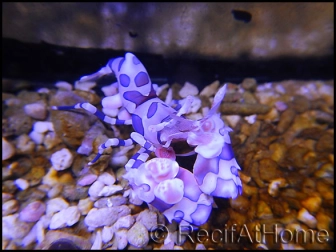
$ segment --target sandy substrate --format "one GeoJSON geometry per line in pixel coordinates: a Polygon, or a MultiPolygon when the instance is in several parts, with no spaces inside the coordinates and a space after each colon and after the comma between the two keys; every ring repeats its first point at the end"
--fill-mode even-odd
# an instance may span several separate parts
{"type": "MultiPolygon", "coordinates": [[[[35,92],[23,90],[16,94],[2,93],[3,108],[2,127],[2,174],[3,226],[2,249],[28,249],[49,248],[52,243],[88,249],[160,248],[173,249],[331,249],[334,244],[334,81],[286,81],[275,83],[256,83],[254,79],[245,79],[242,84],[229,83],[228,90],[220,108],[222,119],[233,130],[230,134],[236,159],[242,169],[240,176],[243,183],[243,194],[234,200],[215,198],[216,206],[207,222],[189,235],[179,230],[176,223],[170,224],[161,213],[131,196],[127,180],[122,178],[125,164],[139,147],[107,149],[97,163],[90,167],[86,164],[95,157],[99,145],[111,137],[128,138],[132,130],[132,126],[110,126],[97,120],[95,116],[83,111],[52,111],[49,106],[72,105],[78,102],[88,101],[100,108],[101,97],[91,90],[92,86],[80,86],[62,82],[53,87],[41,89],[35,92]],[[162,232],[150,232],[163,225],[168,228],[162,232]]],[[[209,108],[215,93],[222,85],[216,81],[201,90],[189,83],[182,85],[176,84],[158,87],[159,97],[165,100],[170,86],[174,99],[181,99],[189,95],[195,96],[192,112],[185,117],[196,120],[202,118],[209,108]]],[[[121,111],[108,111],[116,115],[121,111]]]]}

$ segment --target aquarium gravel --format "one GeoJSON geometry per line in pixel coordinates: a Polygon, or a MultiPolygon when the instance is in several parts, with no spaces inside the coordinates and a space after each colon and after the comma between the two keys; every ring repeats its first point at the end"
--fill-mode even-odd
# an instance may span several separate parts
{"type": "MultiPolygon", "coordinates": [[[[129,147],[119,147],[106,150],[99,160],[91,166],[86,165],[97,155],[99,145],[111,137],[128,139],[132,126],[110,126],[98,120],[95,116],[84,111],[53,111],[50,106],[69,105],[87,101],[100,108],[101,97],[93,90],[95,83],[79,84],[63,82],[34,91],[22,90],[16,93],[2,93],[2,236],[2,249],[43,249],[54,248],[55,244],[84,249],[248,249],[332,249],[334,243],[334,81],[301,81],[289,80],[280,82],[258,83],[252,78],[247,78],[241,83],[228,83],[225,97],[220,107],[221,119],[234,130],[230,133],[232,146],[238,163],[242,169],[239,174],[243,184],[242,194],[235,199],[215,198],[214,207],[208,221],[197,229],[191,226],[183,227],[168,222],[164,215],[131,195],[128,182],[123,176],[126,172],[124,166],[137,150],[129,147]]],[[[202,118],[210,109],[214,96],[224,83],[214,81],[201,90],[190,82],[159,86],[156,91],[164,101],[170,94],[174,99],[181,99],[190,95],[194,96],[193,108],[185,117],[195,120],[202,118]]],[[[2,85],[20,85],[20,81],[5,80],[2,85]]],[[[103,91],[107,96],[113,87],[104,87],[103,91]]],[[[103,111],[115,117],[120,111],[103,111]]]]}

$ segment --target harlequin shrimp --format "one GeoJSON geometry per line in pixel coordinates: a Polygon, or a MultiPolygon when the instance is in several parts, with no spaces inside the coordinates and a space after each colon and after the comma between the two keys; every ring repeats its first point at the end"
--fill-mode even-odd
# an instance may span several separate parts
{"type": "Polygon", "coordinates": [[[117,81],[114,85],[118,88],[118,93],[104,98],[102,102],[103,108],[117,108],[121,105],[130,116],[130,119],[123,120],[110,117],[100,111],[90,103],[79,103],[73,106],[66,106],[52,107],[57,110],[84,109],[93,114],[103,121],[112,125],[133,125],[134,131],[127,140],[115,138],[109,139],[99,147],[98,155],[88,164],[92,164],[98,160],[106,148],[120,146],[130,146],[137,142],[141,147],[138,152],[132,156],[125,166],[127,173],[123,176],[129,180],[133,194],[162,212],[170,222],[174,220],[178,222],[185,221],[191,224],[200,225],[206,222],[211,212],[213,200],[212,196],[227,198],[235,198],[242,193],[242,185],[238,172],[240,168],[234,157],[229,134],[231,129],[225,125],[217,111],[224,97],[226,90],[226,84],[216,94],[211,108],[206,116],[199,120],[186,119],[183,115],[189,113],[193,99],[190,95],[179,108],[174,108],[160,99],[156,94],[154,87],[145,68],[136,56],[131,53],[126,53],[125,57],[120,57],[109,61],[106,66],[102,68],[97,72],[87,76],[83,76],[80,81],[96,80],[102,76],[111,73],[115,74],[117,81]],[[190,154],[196,153],[197,157],[193,169],[193,173],[179,165],[175,160],[176,155],[173,144],[186,142],[192,150],[190,154]],[[147,161],[153,151],[157,157],[147,161]]]}

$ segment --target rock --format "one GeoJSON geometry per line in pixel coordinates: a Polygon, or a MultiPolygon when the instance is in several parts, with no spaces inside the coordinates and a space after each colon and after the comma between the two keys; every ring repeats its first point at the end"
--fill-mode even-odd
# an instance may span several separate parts
{"type": "Polygon", "coordinates": [[[45,235],[44,234],[44,228],[41,221],[38,221],[33,227],[27,235],[22,239],[21,244],[25,248],[32,243],[36,242],[41,243],[44,239],[45,235]]]}
{"type": "Polygon", "coordinates": [[[134,224],[135,220],[135,218],[131,215],[127,215],[122,217],[121,217],[113,224],[112,229],[116,231],[122,228],[128,229],[134,224]]]}
{"type": "Polygon", "coordinates": [[[280,134],[281,134],[287,130],[292,123],[295,117],[296,113],[293,109],[290,108],[281,113],[278,125],[277,124],[276,131],[280,134]]]}
{"type": "Polygon", "coordinates": [[[248,91],[253,92],[255,92],[257,86],[257,82],[256,79],[252,78],[245,78],[241,84],[242,88],[243,88],[248,91]]]}
{"type": "Polygon", "coordinates": [[[43,144],[47,150],[49,150],[51,149],[62,142],[60,138],[57,136],[55,132],[51,131],[47,132],[43,139],[43,144]]]}
{"type": "Polygon", "coordinates": [[[27,189],[26,190],[17,192],[16,197],[20,202],[26,202],[39,201],[43,201],[44,197],[46,196],[46,192],[40,190],[35,187],[31,187],[27,189]]]}
{"type": "Polygon", "coordinates": [[[114,233],[112,228],[110,227],[104,226],[102,230],[102,239],[103,243],[108,243],[113,237],[114,233]]]}
{"type": "Polygon", "coordinates": [[[87,198],[83,199],[80,199],[77,206],[82,216],[83,215],[87,215],[90,210],[91,210],[93,206],[93,202],[89,199],[91,198],[87,198]]]}
{"type": "Polygon", "coordinates": [[[9,200],[13,199],[14,195],[13,197],[13,194],[9,194],[9,193],[2,192],[2,203],[7,202],[9,200]]]}
{"type": "Polygon", "coordinates": [[[295,169],[298,169],[305,168],[306,165],[304,159],[305,154],[307,154],[309,150],[305,147],[302,147],[297,145],[294,145],[289,148],[288,147],[286,159],[291,166],[295,167],[295,169]]]}
{"type": "Polygon", "coordinates": [[[239,121],[240,121],[241,117],[242,116],[236,115],[228,115],[224,117],[226,118],[228,122],[230,127],[235,128],[239,121]]]}
{"type": "Polygon", "coordinates": [[[257,116],[258,115],[249,115],[251,116],[247,116],[243,118],[250,124],[254,124],[256,122],[257,116]]]}
{"type": "Polygon", "coordinates": [[[319,138],[319,139],[317,142],[315,147],[316,151],[320,152],[333,153],[334,151],[334,135],[330,133],[326,132],[319,138]]]}
{"type": "Polygon", "coordinates": [[[57,184],[55,185],[47,192],[48,198],[53,198],[58,197],[61,193],[63,189],[63,185],[61,184],[57,184]]]}
{"type": "Polygon", "coordinates": [[[136,221],[141,223],[145,226],[148,231],[152,230],[155,226],[156,228],[158,224],[157,220],[158,221],[157,213],[155,212],[150,211],[147,209],[143,211],[137,216],[136,221]]]}
{"type": "Polygon", "coordinates": [[[97,208],[101,208],[114,206],[118,206],[127,204],[127,198],[120,195],[113,195],[115,196],[108,197],[104,197],[97,200],[94,204],[95,207],[97,208]]]}
{"type": "Polygon", "coordinates": [[[303,208],[301,208],[298,213],[297,218],[297,219],[305,224],[310,228],[316,228],[317,224],[317,222],[316,218],[307,211],[307,209],[303,208]]]}
{"type": "Polygon", "coordinates": [[[3,137],[2,138],[2,160],[6,160],[10,158],[15,155],[15,147],[3,137]]]}
{"type": "Polygon", "coordinates": [[[37,121],[39,122],[35,122],[33,127],[33,131],[34,131],[38,133],[45,133],[49,131],[54,131],[54,128],[52,123],[50,122],[45,121],[41,122],[43,121],[37,121]]]}
{"type": "Polygon", "coordinates": [[[266,202],[262,201],[258,201],[257,208],[257,217],[260,219],[268,219],[273,218],[273,214],[271,209],[270,208],[267,204],[266,202]]]}
{"type": "Polygon", "coordinates": [[[49,215],[53,215],[53,214],[69,207],[69,203],[65,200],[62,198],[59,197],[57,198],[52,199],[47,202],[46,214],[49,215]]]}
{"type": "Polygon", "coordinates": [[[321,212],[318,212],[316,215],[317,225],[317,229],[320,230],[324,229],[328,231],[328,233],[330,229],[330,225],[333,221],[334,220],[327,215],[321,212]]]}
{"type": "Polygon", "coordinates": [[[320,196],[316,195],[308,198],[302,201],[301,202],[302,206],[306,209],[312,214],[314,214],[318,212],[321,206],[322,202],[322,198],[320,196]]]}
{"type": "Polygon", "coordinates": [[[46,105],[40,102],[38,102],[34,103],[28,104],[24,106],[24,110],[27,115],[35,119],[39,120],[43,120],[46,118],[47,114],[47,110],[46,105]]]}
{"type": "Polygon", "coordinates": [[[52,229],[57,229],[62,228],[68,226],[72,226],[76,223],[77,223],[80,217],[80,213],[77,206],[71,206],[69,207],[64,209],[54,214],[50,222],[49,228],[52,229]]]}
{"type": "Polygon", "coordinates": [[[200,92],[200,96],[210,97],[215,95],[218,90],[218,88],[220,84],[221,83],[217,80],[215,81],[209,85],[208,85],[200,92]]]}
{"type": "Polygon", "coordinates": [[[97,120],[90,128],[86,133],[83,140],[81,144],[77,150],[77,153],[82,154],[88,156],[92,153],[93,149],[93,144],[95,139],[100,135],[106,134],[105,133],[105,127],[102,122],[97,120]]]}
{"type": "Polygon", "coordinates": [[[127,206],[112,206],[112,207],[96,209],[98,208],[95,208],[91,209],[87,215],[84,220],[84,222],[87,226],[95,228],[102,226],[110,226],[115,223],[117,219],[123,216],[130,214],[131,209],[127,206]]]}
{"type": "Polygon", "coordinates": [[[248,211],[250,203],[248,199],[241,195],[234,199],[230,198],[230,204],[233,209],[241,213],[246,213],[248,211]]]}
{"type": "Polygon", "coordinates": [[[21,210],[20,213],[19,217],[21,221],[28,222],[34,222],[38,221],[45,212],[46,210],[46,204],[40,201],[34,201],[21,210]]]}
{"type": "Polygon", "coordinates": [[[90,187],[88,191],[88,194],[91,196],[89,197],[98,198],[99,196],[99,194],[104,187],[104,183],[100,181],[99,182],[98,180],[94,182],[90,187]]]}
{"type": "Polygon", "coordinates": [[[199,91],[197,87],[194,85],[188,82],[185,82],[184,86],[183,86],[179,92],[179,94],[182,98],[186,98],[188,95],[193,96],[194,96],[198,95],[199,91]]]}
{"type": "Polygon", "coordinates": [[[206,250],[206,247],[203,245],[205,244],[199,243],[197,244],[196,245],[195,250],[206,250]]]}
{"type": "Polygon", "coordinates": [[[136,247],[140,248],[144,247],[148,244],[149,240],[148,230],[146,228],[142,223],[136,222],[132,227],[127,233],[127,239],[130,244],[136,247]]]}
{"type": "MultiPolygon", "coordinates": [[[[54,126],[55,132],[62,140],[66,145],[74,148],[78,148],[81,144],[81,142],[87,131],[89,130],[91,123],[97,119],[95,116],[85,112],[81,113],[75,113],[71,111],[51,111],[51,120],[54,126]]],[[[78,95],[77,95],[72,92],[66,91],[57,91],[57,93],[51,98],[50,105],[62,106],[65,105],[73,105],[80,102],[86,102],[88,101],[78,95]]]]}
{"type": "Polygon", "coordinates": [[[2,216],[6,216],[14,213],[19,209],[19,203],[18,201],[14,199],[11,199],[7,201],[2,204],[2,216]]]}
{"type": "Polygon", "coordinates": [[[247,116],[255,114],[264,114],[268,113],[271,109],[271,107],[270,106],[258,103],[257,104],[233,103],[228,103],[226,102],[221,104],[220,108],[220,112],[225,115],[236,115],[247,116]]]}
{"type": "Polygon", "coordinates": [[[288,107],[288,106],[285,102],[281,101],[276,101],[274,105],[276,109],[280,112],[281,112],[285,111],[288,107]]]}
{"type": "Polygon", "coordinates": [[[279,169],[278,164],[274,161],[271,159],[267,158],[259,161],[259,174],[261,179],[265,181],[270,181],[275,179],[281,176],[281,174],[278,169],[279,169]]]}
{"type": "Polygon", "coordinates": [[[117,192],[121,191],[123,188],[122,186],[118,185],[112,185],[108,186],[104,186],[100,192],[99,192],[98,196],[110,196],[116,193],[117,192]]]}
{"type": "Polygon", "coordinates": [[[91,250],[101,250],[102,248],[102,237],[101,232],[99,229],[96,233],[95,239],[91,248],[91,250]]]}
{"type": "Polygon", "coordinates": [[[113,241],[115,241],[115,243],[112,248],[116,247],[119,250],[125,249],[128,243],[127,236],[127,230],[125,229],[121,229],[116,232],[115,233],[113,241]]]}
{"type": "Polygon", "coordinates": [[[77,181],[77,185],[84,186],[90,185],[97,180],[98,176],[94,174],[87,174],[85,175],[77,181]]]}
{"type": "Polygon", "coordinates": [[[110,173],[105,172],[103,173],[99,176],[97,180],[101,182],[105,185],[110,186],[108,185],[113,185],[115,183],[116,179],[114,174],[110,174],[110,173]]]}
{"type": "Polygon", "coordinates": [[[292,102],[288,105],[292,108],[298,113],[302,113],[306,111],[310,108],[310,101],[305,96],[301,95],[295,95],[293,98],[292,102]]]}
{"type": "Polygon", "coordinates": [[[314,172],[314,176],[318,178],[334,178],[334,164],[330,163],[326,163],[319,167],[319,169],[314,172]]]}
{"type": "Polygon", "coordinates": [[[72,163],[74,158],[72,153],[66,148],[64,148],[56,152],[51,155],[51,162],[54,169],[58,171],[64,170],[70,167],[72,163]]]}
{"type": "Polygon", "coordinates": [[[86,198],[88,194],[88,187],[85,187],[73,185],[65,185],[63,188],[62,195],[64,198],[71,202],[73,201],[77,201],[77,200],[86,198]]]}
{"type": "Polygon", "coordinates": [[[271,181],[268,188],[268,192],[271,196],[276,197],[278,196],[279,192],[279,188],[283,188],[287,186],[288,185],[286,180],[283,178],[279,178],[271,181]]]}
{"type": "Polygon", "coordinates": [[[55,83],[55,85],[58,89],[66,91],[71,91],[73,87],[72,86],[71,84],[65,81],[59,81],[55,83]]]}
{"type": "Polygon", "coordinates": [[[29,223],[19,221],[19,214],[14,214],[12,215],[4,216],[2,219],[2,236],[6,238],[13,239],[21,239],[26,236],[29,232],[31,228],[32,225],[28,224],[29,223]]]}
{"type": "Polygon", "coordinates": [[[2,122],[3,126],[2,129],[3,129],[2,136],[5,137],[13,135],[17,135],[18,136],[23,134],[27,134],[31,131],[32,125],[32,120],[29,116],[25,114],[23,108],[17,109],[16,107],[12,107],[7,109],[6,109],[3,116],[4,120],[2,122]]]}
{"type": "Polygon", "coordinates": [[[25,154],[29,154],[33,153],[35,146],[35,144],[30,138],[27,134],[22,134],[24,135],[20,135],[16,140],[17,141],[16,148],[19,154],[20,153],[25,154]]]}
{"type": "Polygon", "coordinates": [[[63,173],[59,175],[59,174],[53,167],[49,167],[49,172],[43,177],[42,182],[44,184],[51,185],[49,186],[54,186],[58,184],[72,184],[74,183],[74,179],[72,177],[70,173],[63,173]]]}
{"type": "Polygon", "coordinates": [[[14,182],[19,189],[22,190],[27,190],[25,189],[29,188],[29,182],[27,180],[20,178],[18,180],[17,178],[14,182]]]}

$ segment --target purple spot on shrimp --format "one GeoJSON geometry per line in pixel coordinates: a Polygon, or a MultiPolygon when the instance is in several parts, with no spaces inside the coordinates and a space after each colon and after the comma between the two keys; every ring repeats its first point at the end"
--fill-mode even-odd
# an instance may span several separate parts
{"type": "Polygon", "coordinates": [[[239,190],[238,187],[232,179],[226,180],[219,177],[218,176],[215,190],[210,194],[212,196],[226,198],[236,198],[238,195],[239,190]]]}
{"type": "Polygon", "coordinates": [[[119,77],[119,81],[122,86],[124,87],[128,87],[130,83],[130,79],[128,75],[124,74],[121,74],[119,77]]]}
{"type": "Polygon", "coordinates": [[[235,166],[231,166],[231,173],[235,175],[235,176],[239,176],[238,171],[238,170],[235,166]]]}
{"type": "Polygon", "coordinates": [[[144,135],[144,128],[142,122],[142,118],[135,114],[132,114],[132,124],[135,131],[142,135],[144,135]]]}
{"type": "Polygon", "coordinates": [[[198,155],[194,165],[194,171],[193,169],[194,175],[196,180],[199,185],[203,184],[203,180],[207,173],[211,172],[215,174],[218,174],[219,170],[219,159],[217,158],[207,159],[203,157],[200,155],[198,155]]]}
{"type": "Polygon", "coordinates": [[[144,145],[145,150],[146,149],[149,149],[152,145],[148,142],[147,141],[144,145]]]}
{"type": "Polygon", "coordinates": [[[135,161],[132,166],[132,168],[139,168],[144,162],[140,160],[135,160],[135,161]]]}
{"type": "Polygon", "coordinates": [[[183,211],[179,210],[177,210],[176,212],[175,210],[174,216],[174,220],[178,221],[176,222],[181,222],[183,219],[184,215],[183,211]]]}
{"type": "Polygon", "coordinates": [[[137,87],[140,87],[145,85],[149,83],[150,82],[149,79],[148,74],[145,72],[140,72],[135,76],[134,80],[137,87]]]}
{"type": "Polygon", "coordinates": [[[189,171],[186,169],[180,167],[179,171],[176,177],[177,178],[181,179],[184,183],[184,196],[192,201],[197,202],[197,201],[202,193],[202,191],[200,190],[198,185],[193,174],[189,171]]]}
{"type": "Polygon", "coordinates": [[[202,204],[198,205],[194,213],[193,212],[190,216],[193,221],[192,223],[197,226],[204,224],[208,219],[212,209],[212,206],[210,205],[211,206],[201,205],[202,204]]]}
{"type": "Polygon", "coordinates": [[[234,156],[233,150],[231,144],[225,143],[222,149],[222,151],[220,155],[220,158],[224,160],[230,160],[235,157],[234,156]]]}
{"type": "Polygon", "coordinates": [[[152,202],[146,202],[149,203],[156,208],[161,212],[163,212],[168,209],[172,207],[173,206],[172,204],[168,204],[163,201],[160,199],[156,197],[155,198],[152,202]]]}
{"type": "Polygon", "coordinates": [[[151,99],[155,97],[157,97],[154,90],[154,92],[151,91],[149,95],[147,96],[143,96],[140,92],[136,91],[125,91],[123,95],[124,99],[125,99],[132,102],[137,106],[140,105],[146,101],[151,99]]]}
{"type": "Polygon", "coordinates": [[[150,106],[147,113],[147,118],[150,118],[156,113],[158,105],[158,102],[153,102],[150,106]]]}
{"type": "Polygon", "coordinates": [[[119,64],[118,71],[119,72],[125,60],[125,58],[122,58],[124,59],[120,60],[119,64]]]}
{"type": "Polygon", "coordinates": [[[135,56],[133,58],[133,64],[137,65],[141,63],[139,59],[135,56]]]}

